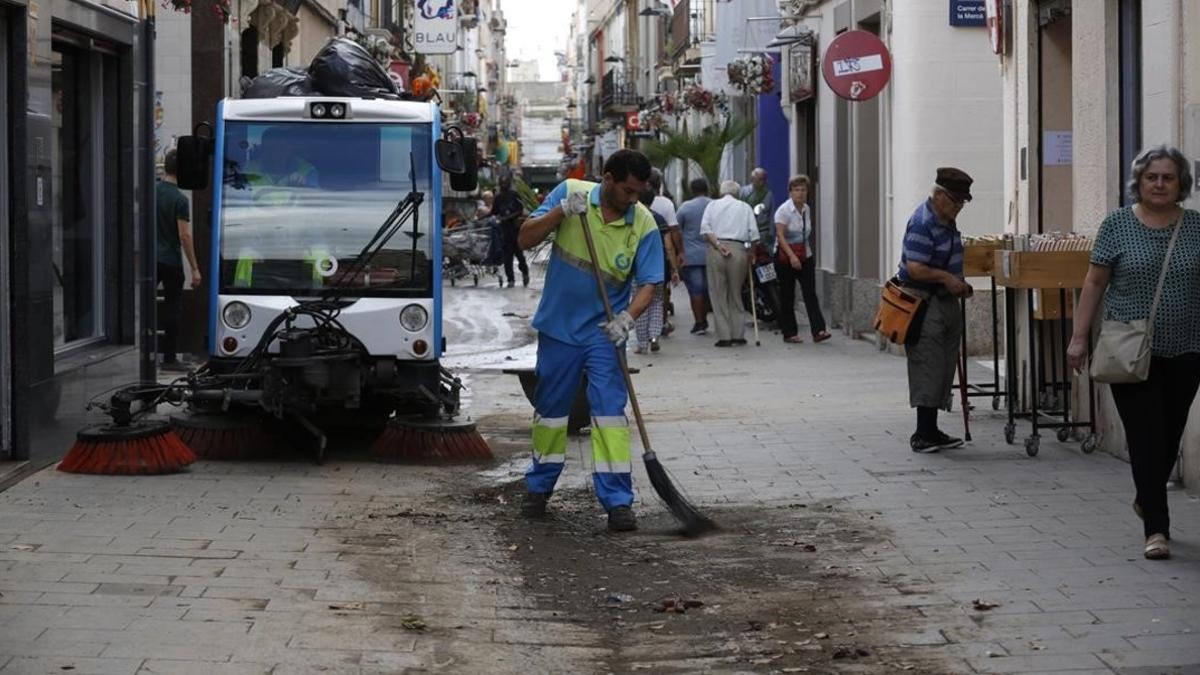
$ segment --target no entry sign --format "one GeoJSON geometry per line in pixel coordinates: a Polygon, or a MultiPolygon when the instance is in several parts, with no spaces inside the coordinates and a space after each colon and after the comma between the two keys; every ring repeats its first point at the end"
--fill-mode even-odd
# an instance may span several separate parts
{"type": "Polygon", "coordinates": [[[880,93],[890,78],[891,66],[890,54],[882,41],[875,35],[866,31],[856,30],[843,33],[832,41],[826,51],[822,67],[824,79],[830,88],[840,97],[854,101],[866,101],[880,93]]]}

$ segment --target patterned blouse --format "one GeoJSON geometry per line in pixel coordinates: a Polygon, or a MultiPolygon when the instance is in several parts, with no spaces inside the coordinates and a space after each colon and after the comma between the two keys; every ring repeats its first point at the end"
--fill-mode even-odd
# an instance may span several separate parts
{"type": "MultiPolygon", "coordinates": [[[[1091,256],[1091,262],[1111,268],[1111,278],[1104,298],[1105,318],[1128,321],[1148,318],[1166,251],[1175,227],[1158,230],[1147,227],[1135,216],[1131,206],[1112,211],[1102,223],[1091,256]]],[[[1182,227],[1172,255],[1153,329],[1152,355],[1162,357],[1172,357],[1187,353],[1200,353],[1200,212],[1184,209],[1178,226],[1182,227]]]]}

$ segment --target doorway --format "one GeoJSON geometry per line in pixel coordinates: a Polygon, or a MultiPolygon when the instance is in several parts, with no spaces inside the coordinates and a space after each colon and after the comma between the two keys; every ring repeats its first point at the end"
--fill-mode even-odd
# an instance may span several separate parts
{"type": "Polygon", "coordinates": [[[12,414],[12,392],[11,313],[11,291],[9,274],[11,269],[10,230],[10,214],[11,204],[9,192],[10,167],[9,144],[10,123],[9,80],[9,53],[8,24],[4,11],[0,9],[0,131],[0,178],[0,460],[12,459],[13,449],[12,414]]]}
{"type": "Polygon", "coordinates": [[[1073,157],[1071,7],[1069,0],[1052,0],[1039,4],[1039,69],[1038,86],[1039,172],[1037,232],[1067,232],[1073,230],[1073,157]]]}

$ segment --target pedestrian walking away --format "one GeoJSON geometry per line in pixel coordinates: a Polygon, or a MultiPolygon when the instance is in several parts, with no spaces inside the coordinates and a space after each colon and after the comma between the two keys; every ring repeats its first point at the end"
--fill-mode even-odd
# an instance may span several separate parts
{"type": "Polygon", "coordinates": [[[710,290],[718,348],[746,344],[745,335],[746,319],[741,298],[741,287],[746,282],[753,248],[746,248],[759,240],[756,220],[751,206],[736,198],[740,187],[734,180],[721,183],[721,198],[708,205],[703,214],[700,230],[709,244],[706,262],[706,275],[710,290]]]}
{"type": "Polygon", "coordinates": [[[501,232],[503,265],[508,288],[514,285],[513,258],[515,258],[522,276],[523,286],[529,286],[529,269],[522,249],[517,243],[521,217],[524,213],[524,208],[518,195],[512,188],[512,175],[504,172],[499,179],[499,191],[494,198],[492,212],[499,220],[501,232]]]}
{"type": "MultiPolygon", "coordinates": [[[[666,263],[665,272],[673,276],[677,276],[682,266],[682,241],[676,209],[672,198],[664,190],[662,172],[655,167],[652,172],[649,184],[654,196],[652,202],[649,206],[663,235],[666,263]],[[657,221],[661,216],[662,224],[657,221]]],[[[674,315],[674,310],[671,301],[671,288],[676,282],[664,285],[662,291],[664,312],[667,317],[674,315]]],[[[662,336],[669,336],[675,328],[669,318],[664,318],[662,336]]]]}
{"type": "Polygon", "coordinates": [[[1132,163],[1129,190],[1134,204],[1110,212],[1100,226],[1091,255],[1089,268],[1075,313],[1073,335],[1067,351],[1068,362],[1077,372],[1086,366],[1089,333],[1101,301],[1105,319],[1123,322],[1150,321],[1150,367],[1145,381],[1109,384],[1124,430],[1136,493],[1132,508],[1143,521],[1144,556],[1149,559],[1169,558],[1170,521],[1166,485],[1177,459],[1184,430],[1200,381],[1200,224],[1200,212],[1179,206],[1192,192],[1191,164],[1176,147],[1158,146],[1142,151],[1132,163]]]}
{"type": "Polygon", "coordinates": [[[714,201],[708,196],[709,188],[706,179],[698,178],[691,181],[689,187],[692,197],[681,205],[677,212],[683,250],[677,254],[681,272],[680,276],[687,290],[694,319],[691,334],[705,334],[708,329],[707,317],[710,310],[710,302],[706,271],[708,243],[700,231],[702,220],[707,208],[714,201]]]}
{"type": "Polygon", "coordinates": [[[177,157],[175,149],[170,149],[164,157],[164,177],[157,183],[155,195],[157,240],[156,245],[156,283],[162,284],[164,296],[162,325],[164,334],[158,350],[162,355],[163,370],[178,370],[182,367],[177,358],[178,340],[182,317],[182,294],[185,278],[183,259],[185,255],[191,270],[191,288],[199,289],[202,279],[195,251],[190,222],[190,211],[188,199],[177,186],[177,157]]]}
{"type": "Polygon", "coordinates": [[[764,168],[758,167],[751,172],[750,183],[741,187],[738,194],[739,199],[749,204],[753,209],[761,204],[764,208],[756,211],[756,221],[761,240],[769,252],[773,251],[775,242],[775,229],[772,219],[772,215],[776,210],[774,195],[767,185],[768,174],[764,168]]]}
{"type": "Polygon", "coordinates": [[[911,329],[906,351],[910,405],[917,409],[917,428],[909,442],[914,452],[930,452],[963,446],[962,439],[949,436],[937,427],[937,409],[950,410],[952,387],[962,336],[962,316],[959,298],[971,296],[973,289],[964,279],[962,240],[955,221],[966,202],[971,200],[970,188],[974,180],[965,172],[956,168],[939,168],[931,194],[910,217],[905,232],[899,269],[894,281],[924,300],[925,310],[920,325],[911,329]]]}
{"type": "Polygon", "coordinates": [[[788,183],[789,199],[774,212],[776,239],[779,243],[776,259],[776,268],[780,286],[780,316],[779,323],[785,342],[794,343],[803,342],[799,335],[795,313],[795,284],[800,285],[811,332],[814,342],[821,342],[831,337],[822,314],[816,292],[816,260],[812,243],[813,224],[811,210],[807,204],[810,182],[807,176],[798,175],[791,178],[788,183]]]}
{"type": "MultiPolygon", "coordinates": [[[[643,355],[647,350],[657,353],[660,349],[659,337],[666,335],[665,308],[665,292],[667,284],[657,285],[650,305],[647,310],[637,317],[635,324],[637,343],[636,352],[643,355]]],[[[656,196],[653,187],[653,179],[650,186],[640,197],[640,202],[650,209],[663,242],[664,252],[664,270],[672,269],[671,284],[677,284],[679,280],[678,274],[674,271],[673,250],[666,222],[663,216],[653,210],[652,204],[656,196]]]]}
{"type": "Polygon", "coordinates": [[[662,241],[650,211],[637,202],[649,180],[651,165],[641,153],[622,149],[608,158],[601,183],[569,179],[559,184],[521,226],[518,243],[526,250],[554,235],[544,289],[531,325],[538,331],[534,422],[532,432],[533,460],[526,474],[527,495],[522,511],[528,518],[542,517],[566,459],[568,416],[582,375],[586,372],[588,380],[587,394],[592,416],[591,439],[594,491],[608,515],[608,527],[615,532],[636,529],[633,501],[630,431],[625,412],[628,395],[616,348],[623,349],[637,318],[650,307],[656,286],[664,282],[662,241]],[[586,223],[598,252],[598,266],[615,317],[607,321],[604,304],[599,296],[582,223],[586,223]]]}

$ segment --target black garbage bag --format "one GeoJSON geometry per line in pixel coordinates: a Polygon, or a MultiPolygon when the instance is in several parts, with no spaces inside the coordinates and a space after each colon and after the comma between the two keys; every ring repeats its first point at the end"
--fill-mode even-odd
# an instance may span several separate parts
{"type": "Polygon", "coordinates": [[[315,56],[309,67],[308,72],[316,89],[321,95],[372,98],[400,98],[395,84],[380,64],[359,44],[347,38],[334,38],[315,56]]]}
{"type": "Polygon", "coordinates": [[[316,94],[311,77],[306,69],[290,67],[291,68],[276,68],[269,70],[254,78],[244,89],[242,93],[242,98],[250,99],[273,98],[283,96],[310,96],[316,94]]]}

